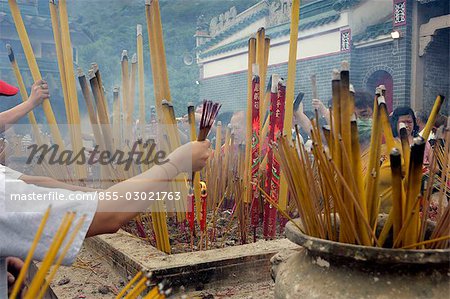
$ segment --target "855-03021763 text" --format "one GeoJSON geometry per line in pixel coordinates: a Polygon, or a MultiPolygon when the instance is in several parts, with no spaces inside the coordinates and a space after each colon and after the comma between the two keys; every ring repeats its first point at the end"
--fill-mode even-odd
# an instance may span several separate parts
{"type": "Polygon", "coordinates": [[[133,200],[138,200],[161,201],[167,200],[172,201],[176,201],[181,200],[181,192],[172,191],[168,192],[126,192],[125,195],[121,195],[117,192],[96,192],[99,200],[112,200],[125,199],[130,201],[133,200]]]}

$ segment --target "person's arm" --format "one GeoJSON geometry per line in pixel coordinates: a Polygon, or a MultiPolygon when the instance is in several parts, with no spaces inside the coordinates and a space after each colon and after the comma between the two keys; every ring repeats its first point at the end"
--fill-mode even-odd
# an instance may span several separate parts
{"type": "Polygon", "coordinates": [[[312,101],[312,105],[315,110],[318,110],[320,116],[324,117],[326,120],[327,124],[330,124],[330,113],[326,106],[323,103],[323,102],[318,99],[313,99],[312,101]]]}
{"type": "Polygon", "coordinates": [[[37,106],[41,104],[44,99],[49,98],[48,84],[44,80],[39,80],[33,84],[31,90],[31,94],[28,100],[6,111],[0,113],[0,132],[4,132],[6,125],[14,124],[37,106]]]}
{"type": "Polygon", "coordinates": [[[305,114],[301,110],[297,110],[296,112],[295,110],[295,115],[298,122],[298,124],[300,127],[304,132],[308,132],[309,135],[312,129],[312,125],[311,122],[305,114]]]}
{"type": "Polygon", "coordinates": [[[40,176],[32,176],[23,174],[18,178],[29,184],[31,184],[47,188],[65,189],[68,190],[73,191],[94,192],[97,190],[92,188],[86,187],[73,185],[69,184],[56,180],[52,178],[40,176]]]}
{"type": "Polygon", "coordinates": [[[159,166],[154,166],[147,171],[139,175],[115,185],[104,191],[117,195],[117,200],[113,201],[99,201],[96,213],[88,231],[87,237],[106,233],[113,233],[129,221],[149,207],[149,201],[145,200],[130,201],[126,200],[128,192],[163,192],[168,190],[169,182],[180,173],[191,171],[199,171],[205,166],[207,161],[210,156],[210,141],[202,142],[191,142],[180,147],[168,156],[169,162],[159,166]]]}

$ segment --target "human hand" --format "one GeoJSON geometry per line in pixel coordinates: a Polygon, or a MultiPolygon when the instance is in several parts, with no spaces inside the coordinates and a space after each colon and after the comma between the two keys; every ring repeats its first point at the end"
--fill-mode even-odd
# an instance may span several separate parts
{"type": "Polygon", "coordinates": [[[323,103],[318,99],[313,99],[312,101],[312,105],[313,109],[318,110],[318,112],[322,114],[323,115],[326,111],[327,109],[323,103]]]}
{"type": "Polygon", "coordinates": [[[49,98],[49,91],[47,82],[43,80],[38,80],[32,85],[30,97],[29,97],[28,101],[32,104],[33,108],[39,105],[44,101],[42,100],[49,98]]]}
{"type": "Polygon", "coordinates": [[[194,172],[199,171],[205,167],[208,159],[210,156],[210,148],[211,144],[209,140],[199,142],[198,141],[190,142],[178,148],[169,155],[169,160],[177,167],[180,172],[187,172],[191,171],[194,172]]]}
{"type": "Polygon", "coordinates": [[[8,290],[8,294],[10,294],[15,283],[24,264],[24,262],[20,259],[13,257],[8,257],[7,259],[6,257],[7,266],[7,270],[8,290]]]}

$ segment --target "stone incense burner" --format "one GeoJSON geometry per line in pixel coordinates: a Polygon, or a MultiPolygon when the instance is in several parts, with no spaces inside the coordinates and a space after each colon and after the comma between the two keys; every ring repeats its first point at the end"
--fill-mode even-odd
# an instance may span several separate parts
{"type": "Polygon", "coordinates": [[[286,228],[286,235],[289,240],[301,246],[298,251],[282,252],[272,257],[272,276],[275,281],[275,298],[409,298],[450,298],[450,250],[410,250],[369,247],[342,243],[311,237],[302,233],[293,223],[287,223],[286,228]]]}

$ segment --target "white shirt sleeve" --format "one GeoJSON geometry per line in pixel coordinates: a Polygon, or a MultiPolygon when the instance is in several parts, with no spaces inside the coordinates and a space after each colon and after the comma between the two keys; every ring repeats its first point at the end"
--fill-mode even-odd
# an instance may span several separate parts
{"type": "Polygon", "coordinates": [[[22,258],[26,257],[43,216],[48,206],[51,205],[51,212],[43,233],[34,255],[34,259],[39,260],[43,259],[66,212],[75,212],[76,216],[73,222],[70,230],[66,238],[67,241],[73,229],[80,218],[85,214],[86,218],[81,230],[78,233],[70,249],[64,259],[63,264],[68,265],[73,263],[81,247],[86,234],[95,214],[97,207],[97,198],[96,193],[77,192],[61,189],[44,188],[26,183],[13,177],[8,177],[8,173],[0,170],[0,183],[5,188],[0,188],[0,257],[5,257],[12,256],[22,258]],[[77,197],[85,200],[75,200],[77,197]],[[55,200],[57,195],[60,200],[55,200]],[[36,200],[39,196],[42,200],[36,200]]]}
{"type": "Polygon", "coordinates": [[[10,178],[13,179],[18,179],[23,175],[22,173],[5,166],[1,167],[4,168],[5,176],[10,178]]]}

